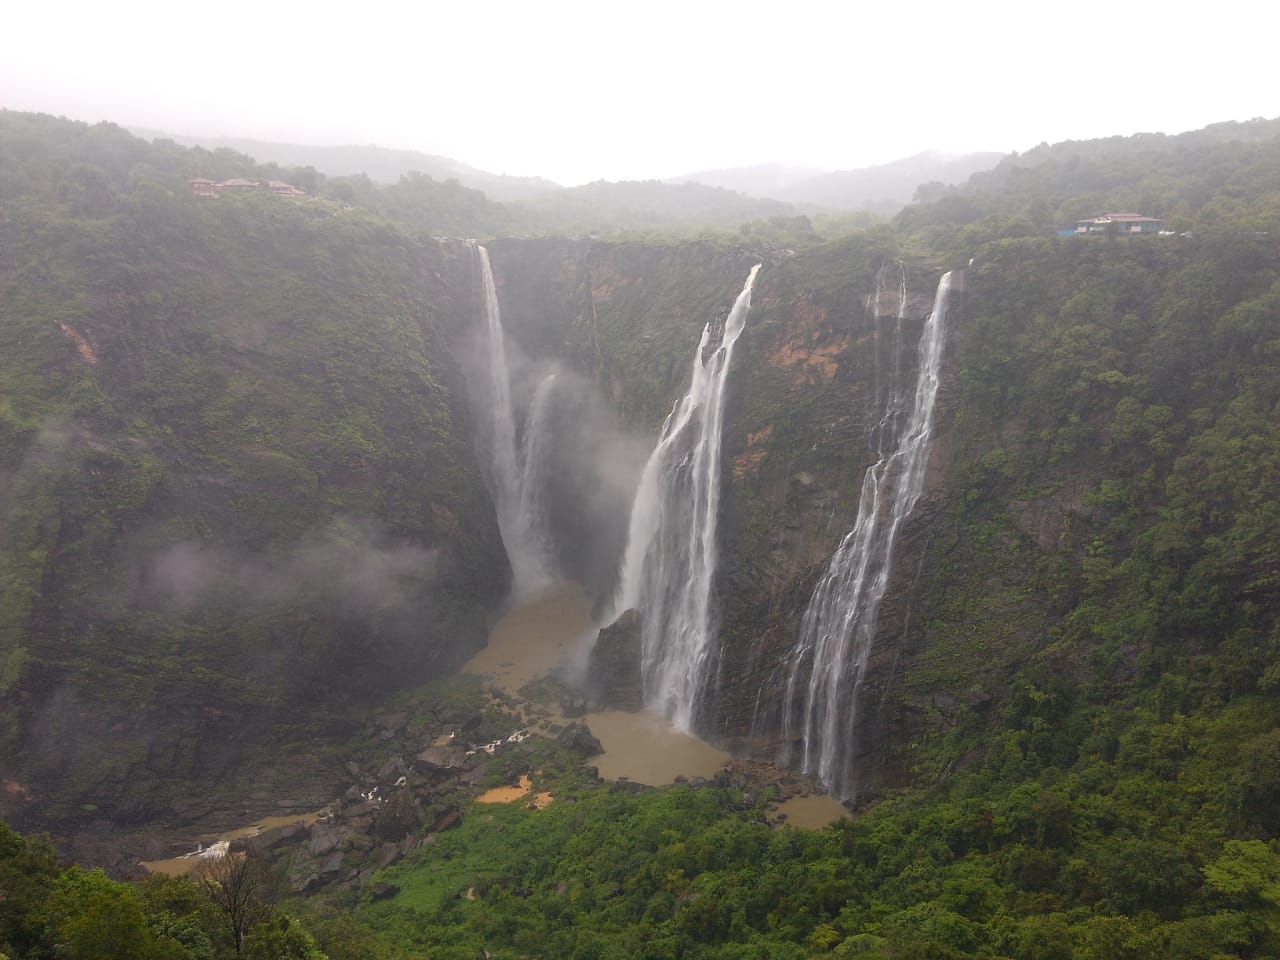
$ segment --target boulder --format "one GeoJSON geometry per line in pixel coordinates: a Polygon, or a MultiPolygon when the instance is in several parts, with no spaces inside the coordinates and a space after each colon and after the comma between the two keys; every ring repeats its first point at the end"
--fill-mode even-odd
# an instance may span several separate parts
{"type": "Polygon", "coordinates": [[[373,832],[379,837],[386,841],[397,843],[408,834],[417,830],[421,825],[420,814],[412,793],[407,788],[401,788],[392,792],[377,815],[373,825],[373,832]]]}
{"type": "Polygon", "coordinates": [[[643,696],[641,684],[641,619],[638,611],[629,608],[612,624],[602,629],[591,652],[588,664],[586,690],[587,705],[594,709],[640,710],[643,705],[643,696]]]}
{"type": "Polygon", "coordinates": [[[428,828],[428,833],[439,833],[453,828],[461,824],[462,818],[460,811],[455,808],[450,808],[438,814],[436,818],[428,828]]]}
{"type": "Polygon", "coordinates": [[[593,736],[587,726],[580,722],[573,722],[566,726],[557,737],[557,742],[563,746],[576,751],[586,757],[593,756],[604,752],[603,746],[598,739],[593,736]]]}
{"type": "Polygon", "coordinates": [[[467,763],[466,750],[459,746],[431,746],[422,751],[416,758],[416,765],[424,771],[434,773],[460,771],[464,769],[467,763]]]}
{"type": "Polygon", "coordinates": [[[306,849],[313,856],[320,856],[328,853],[338,847],[344,838],[346,831],[336,825],[333,821],[322,820],[316,822],[312,828],[309,842],[306,849]]]}

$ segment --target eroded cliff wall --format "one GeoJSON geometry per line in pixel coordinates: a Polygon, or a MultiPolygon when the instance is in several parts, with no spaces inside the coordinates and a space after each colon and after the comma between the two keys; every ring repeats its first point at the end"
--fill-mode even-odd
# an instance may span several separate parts
{"type": "MultiPolygon", "coordinates": [[[[895,374],[907,387],[914,383],[919,338],[941,271],[936,264],[902,263],[890,242],[864,238],[797,256],[779,251],[737,249],[706,243],[659,246],[552,241],[508,241],[491,247],[508,331],[530,354],[559,357],[592,379],[601,396],[620,410],[627,425],[655,437],[662,419],[686,387],[701,326],[723,319],[753,262],[764,264],[731,376],[722,460],[721,562],[715,592],[720,650],[706,736],[745,752],[768,757],[778,753],[785,661],[795,643],[802,614],[818,574],[856,518],[862,475],[878,456],[888,379],[895,374]]],[[[904,533],[867,683],[881,703],[900,664],[910,613],[910,585],[918,568],[945,470],[952,390],[946,390],[925,500],[904,533]]],[[[879,721],[869,712],[865,739],[870,781],[883,781],[884,739],[902,734],[904,723],[879,721]]],[[[626,537],[622,513],[611,518],[610,547],[599,555],[617,557],[626,537]]]]}

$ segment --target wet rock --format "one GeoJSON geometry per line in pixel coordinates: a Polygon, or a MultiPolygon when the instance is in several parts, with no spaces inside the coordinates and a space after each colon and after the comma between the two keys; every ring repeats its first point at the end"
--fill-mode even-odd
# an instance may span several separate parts
{"type": "Polygon", "coordinates": [[[385,843],[377,850],[376,861],[376,869],[383,869],[400,859],[402,854],[398,846],[392,843],[385,843]]]}
{"type": "Polygon", "coordinates": [[[565,727],[557,737],[557,742],[563,746],[576,751],[586,757],[593,756],[604,752],[604,748],[598,739],[592,735],[589,729],[584,723],[574,722],[565,727]]]}
{"type": "Polygon", "coordinates": [[[440,772],[461,771],[467,764],[466,750],[459,746],[433,746],[427,748],[420,753],[416,760],[417,766],[427,772],[440,772]]]}
{"type": "Polygon", "coordinates": [[[273,848],[307,833],[307,828],[301,824],[290,824],[276,827],[263,831],[257,835],[246,840],[246,846],[256,852],[262,852],[273,848]]]}
{"type": "Polygon", "coordinates": [[[344,838],[346,831],[339,827],[332,821],[326,821],[322,820],[315,823],[312,828],[310,838],[306,848],[312,856],[320,856],[328,853],[338,847],[344,838]]]}
{"type": "Polygon", "coordinates": [[[373,830],[376,835],[386,841],[397,842],[411,832],[415,832],[421,826],[420,813],[411,791],[402,788],[393,792],[377,815],[373,825],[373,830]]]}
{"type": "Polygon", "coordinates": [[[395,757],[383,765],[378,772],[377,778],[380,783],[387,784],[391,783],[399,777],[408,775],[410,769],[401,757],[395,757]]]}
{"type": "Polygon", "coordinates": [[[373,836],[363,832],[353,832],[346,837],[343,847],[344,849],[354,853],[368,853],[379,843],[373,836]]]}
{"type": "Polygon", "coordinates": [[[462,821],[462,814],[455,808],[441,812],[427,830],[432,834],[446,831],[460,825],[462,821]]]}
{"type": "Polygon", "coordinates": [[[331,853],[322,863],[318,870],[318,874],[321,879],[336,877],[341,871],[345,858],[345,854],[340,850],[336,850],[331,853]]]}
{"type": "Polygon", "coordinates": [[[643,694],[641,684],[641,622],[639,611],[631,609],[626,611],[612,624],[601,630],[590,656],[587,672],[588,679],[587,700],[591,708],[600,709],[639,710],[643,705],[643,694]]]}
{"type": "Polygon", "coordinates": [[[467,771],[457,778],[459,782],[469,785],[475,785],[482,781],[488,774],[491,764],[486,763],[475,766],[473,769],[467,771]]]}
{"type": "Polygon", "coordinates": [[[362,818],[374,818],[381,810],[383,805],[376,800],[362,800],[362,801],[343,807],[340,812],[341,818],[349,820],[358,820],[362,818]]]}

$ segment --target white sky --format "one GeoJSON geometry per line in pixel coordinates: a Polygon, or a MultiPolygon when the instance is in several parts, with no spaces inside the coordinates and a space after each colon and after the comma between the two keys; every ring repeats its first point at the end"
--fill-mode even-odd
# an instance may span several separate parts
{"type": "Polygon", "coordinates": [[[656,0],[629,7],[603,0],[366,2],[336,6],[322,3],[156,0],[14,2],[6,5],[0,54],[0,106],[189,133],[321,144],[369,143],[445,154],[494,172],[545,176],[563,183],[671,176],[700,169],[776,160],[841,170],[883,162],[924,150],[1024,150],[1040,142],[1149,131],[1178,132],[1218,121],[1280,116],[1280,7],[1269,0],[1224,0],[1190,9],[1178,0],[895,2],[656,0]]]}

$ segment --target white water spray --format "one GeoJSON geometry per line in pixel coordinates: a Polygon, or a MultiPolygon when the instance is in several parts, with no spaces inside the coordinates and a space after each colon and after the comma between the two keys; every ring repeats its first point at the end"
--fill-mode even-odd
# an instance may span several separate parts
{"type": "Polygon", "coordinates": [[[712,583],[718,558],[716,541],[721,469],[720,456],[725,387],[734,348],[744,328],[759,264],[753,267],[725,322],[717,345],[714,324],[707,323],[694,355],[690,387],[665,420],[658,444],[646,464],[631,510],[627,543],[619,588],[607,624],[627,609],[638,608],[642,614],[642,680],[645,700],[682,730],[691,732],[711,655],[711,640],[716,628],[711,603],[712,583]]]}
{"type": "MultiPolygon", "coordinates": [[[[860,688],[874,637],[880,603],[887,588],[898,531],[922,494],[951,288],[951,273],[946,273],[939,282],[931,314],[925,324],[918,349],[919,367],[910,418],[891,452],[869,467],[863,479],[857,521],[834,553],[811,598],[802,621],[799,640],[790,660],[784,708],[784,734],[788,743],[801,742],[803,771],[816,775],[824,787],[843,800],[852,798],[853,778],[849,763],[860,688]]],[[[881,426],[893,426],[893,389],[889,391],[881,426]]],[[[789,746],[783,762],[793,761],[789,746]]]]}
{"type": "Polygon", "coordinates": [[[871,445],[878,457],[884,457],[886,440],[890,442],[897,438],[908,409],[909,396],[902,384],[902,335],[907,299],[905,265],[898,264],[897,291],[897,307],[890,337],[886,337],[880,322],[883,292],[888,283],[890,264],[885,264],[877,274],[875,293],[870,307],[873,326],[873,347],[875,352],[874,375],[874,403],[882,412],[877,422],[870,427],[871,445]],[[890,360],[887,366],[887,377],[882,375],[882,364],[887,340],[890,360]]]}
{"type": "Polygon", "coordinates": [[[554,408],[557,374],[551,373],[543,377],[534,393],[526,419],[521,454],[518,518],[530,552],[536,557],[543,574],[555,568],[554,548],[548,511],[547,492],[553,479],[554,431],[554,408]]]}
{"type": "Polygon", "coordinates": [[[485,362],[487,377],[484,404],[487,408],[487,477],[500,531],[513,573],[513,592],[518,598],[539,592],[552,582],[552,564],[541,507],[541,492],[536,482],[541,478],[545,451],[546,410],[554,380],[553,374],[540,384],[526,428],[523,458],[518,450],[504,335],[495,284],[486,248],[473,242],[480,268],[485,315],[485,362]],[[541,396],[543,412],[540,421],[536,417],[541,396]]]}

